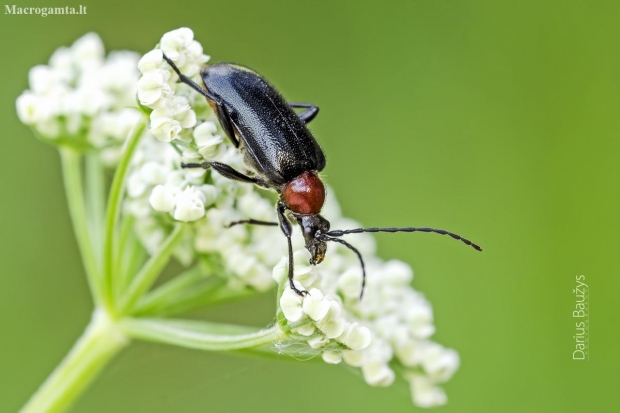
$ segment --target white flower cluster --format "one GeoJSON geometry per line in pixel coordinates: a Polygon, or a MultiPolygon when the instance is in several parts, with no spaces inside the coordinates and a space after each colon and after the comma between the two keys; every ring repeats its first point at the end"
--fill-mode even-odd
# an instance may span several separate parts
{"type": "Polygon", "coordinates": [[[191,133],[186,133],[196,125],[196,113],[192,108],[198,103],[196,98],[202,99],[204,107],[204,97],[191,93],[186,85],[177,83],[178,78],[169,65],[163,59],[163,53],[174,62],[183,74],[191,78],[198,75],[200,67],[209,60],[209,56],[204,55],[202,47],[197,41],[193,40],[193,31],[187,28],[182,28],[167,33],[162,37],[159,47],[144,55],[138,64],[142,76],[138,83],[138,98],[141,104],[154,110],[150,113],[151,131],[156,138],[165,142],[170,142],[176,139],[188,141],[191,137],[191,133]]]}
{"type": "MultiPolygon", "coordinates": [[[[310,294],[301,298],[287,286],[288,259],[286,255],[286,240],[277,227],[245,226],[241,225],[227,228],[227,224],[240,219],[276,220],[274,202],[266,199],[266,192],[252,185],[230,181],[215,172],[201,169],[180,169],[181,162],[219,161],[246,172],[240,152],[224,143],[205,98],[184,85],[176,83],[177,77],[162,58],[162,51],[179,66],[182,72],[198,81],[199,65],[208,60],[189,29],[183,28],[164,34],[158,47],[144,56],[138,64],[143,75],[138,84],[138,96],[141,103],[152,109],[150,130],[156,138],[145,136],[134,157],[128,181],[126,211],[137,217],[137,232],[149,250],[155,250],[174,221],[192,222],[188,237],[176,253],[188,264],[196,255],[219,255],[226,271],[230,288],[253,288],[260,291],[272,288],[276,282],[283,288],[280,298],[280,322],[290,333],[290,339],[320,352],[327,363],[345,363],[360,368],[366,381],[373,386],[389,386],[395,379],[394,364],[411,385],[414,403],[427,407],[446,403],[446,395],[438,385],[450,378],[460,364],[457,353],[429,340],[435,330],[431,307],[427,300],[410,286],[413,275],[410,266],[398,261],[383,262],[375,256],[374,239],[367,234],[352,234],[348,239],[365,257],[368,278],[364,299],[360,301],[361,271],[356,255],[338,243],[330,244],[324,262],[317,266],[308,265],[309,255],[297,228],[293,237],[296,288],[308,290],[310,294]]],[[[353,228],[359,225],[341,216],[336,200],[330,192],[322,212],[335,228],[353,228]]]]}
{"type": "Polygon", "coordinates": [[[137,53],[125,51],[111,52],[106,58],[103,44],[97,34],[89,33],[74,42],[72,46],[57,49],[50,58],[49,65],[39,65],[32,68],[29,74],[29,88],[18,97],[16,104],[18,116],[22,122],[32,127],[45,140],[101,149],[103,159],[111,164],[115,163],[120,147],[140,118],[141,114],[131,107],[135,107],[136,86],[139,74],[136,68],[139,57],[137,53]]]}
{"type": "MultiPolygon", "coordinates": [[[[351,366],[360,367],[367,383],[374,386],[387,386],[393,383],[396,374],[388,364],[396,361],[402,369],[403,375],[410,383],[415,404],[424,407],[428,407],[445,404],[447,400],[445,393],[437,384],[447,381],[458,368],[459,358],[456,352],[431,341],[430,337],[435,332],[431,307],[427,300],[410,286],[413,276],[411,268],[406,264],[396,260],[385,262],[374,256],[374,239],[367,234],[357,234],[350,237],[351,243],[358,247],[365,259],[368,279],[363,300],[359,300],[362,273],[357,257],[350,251],[339,244],[329,245],[325,261],[316,267],[307,266],[309,255],[300,245],[295,253],[295,278],[297,288],[308,290],[309,294],[302,298],[287,287],[280,298],[280,307],[287,322],[293,327],[292,332],[299,336],[306,336],[308,345],[316,349],[324,349],[322,355],[325,362],[337,364],[342,360],[351,366]]],[[[324,214],[335,228],[359,227],[357,223],[341,217],[337,203],[331,195],[324,208],[324,214]]],[[[286,256],[274,269],[273,275],[277,282],[285,282],[288,266],[286,256]]]]}

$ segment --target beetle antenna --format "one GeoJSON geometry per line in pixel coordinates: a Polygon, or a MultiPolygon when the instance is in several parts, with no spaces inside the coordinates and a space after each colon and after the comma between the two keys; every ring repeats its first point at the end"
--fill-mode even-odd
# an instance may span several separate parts
{"type": "Polygon", "coordinates": [[[383,232],[393,233],[400,232],[419,232],[436,233],[442,235],[447,235],[468,245],[479,251],[483,251],[481,247],[467,239],[457,234],[445,230],[425,227],[405,227],[401,228],[362,228],[346,230],[335,230],[327,232],[327,235],[334,237],[339,237],[348,234],[370,232],[370,233],[383,232]]]}
{"type": "Polygon", "coordinates": [[[179,77],[179,81],[186,84],[199,93],[211,100],[215,102],[219,105],[220,103],[218,99],[206,90],[200,86],[192,80],[187,76],[181,73],[175,63],[163,53],[162,54],[164,59],[171,67],[176,73],[179,77]]]}
{"type": "MultiPolygon", "coordinates": [[[[344,240],[337,238],[333,238],[325,235],[321,235],[318,239],[325,241],[333,241],[341,244],[345,246],[349,249],[353,251],[358,257],[361,265],[362,271],[362,286],[360,294],[360,300],[362,299],[365,287],[366,281],[366,277],[365,266],[363,258],[360,252],[353,246],[344,240]]],[[[332,235],[329,231],[327,234],[332,235]]]]}

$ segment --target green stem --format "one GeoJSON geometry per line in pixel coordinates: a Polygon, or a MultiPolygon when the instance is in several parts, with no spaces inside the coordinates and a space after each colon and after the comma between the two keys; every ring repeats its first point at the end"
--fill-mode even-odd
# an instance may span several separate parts
{"type": "Polygon", "coordinates": [[[258,331],[244,332],[249,329],[244,328],[243,333],[237,334],[235,330],[242,329],[242,326],[235,326],[221,325],[199,321],[138,318],[125,318],[120,323],[121,328],[131,337],[196,349],[216,351],[228,351],[251,348],[273,343],[286,337],[278,325],[258,331]]]}
{"type": "Polygon", "coordinates": [[[117,247],[114,253],[115,268],[113,269],[117,274],[115,277],[115,287],[114,291],[115,297],[115,301],[121,297],[121,293],[126,289],[130,282],[132,277],[143,262],[146,254],[142,246],[137,240],[134,232],[135,216],[128,214],[122,216],[121,223],[121,227],[117,243],[117,247]]]}
{"type": "Polygon", "coordinates": [[[133,279],[126,292],[119,306],[119,314],[128,314],[135,306],[135,305],[142,296],[152,285],[155,281],[157,277],[168,262],[174,250],[183,237],[183,224],[177,224],[172,232],[164,242],[160,249],[153,254],[143,267],[133,279]]]}
{"type": "Polygon", "coordinates": [[[108,199],[105,230],[104,255],[104,303],[106,307],[111,310],[114,306],[113,289],[115,284],[114,275],[115,275],[113,262],[114,254],[113,246],[115,238],[115,232],[120,211],[126,175],[130,161],[135,150],[143,133],[146,124],[144,117],[133,131],[127,141],[120,161],[113,179],[108,199]]]}
{"type": "MultiPolygon", "coordinates": [[[[213,277],[199,286],[184,291],[180,294],[170,296],[158,306],[149,313],[152,314],[170,316],[185,313],[208,306],[214,302],[213,296],[216,292],[225,287],[225,280],[215,277],[213,277]]],[[[135,313],[138,314],[145,314],[143,313],[135,313]]]]}
{"type": "Polygon", "coordinates": [[[87,216],[95,257],[97,261],[97,268],[101,268],[103,248],[103,230],[105,215],[105,183],[104,170],[99,153],[88,153],[85,158],[85,165],[86,187],[85,185],[86,200],[87,216]]]}
{"type": "Polygon", "coordinates": [[[86,273],[89,286],[96,305],[101,302],[102,297],[101,288],[101,280],[96,257],[89,232],[85,203],[84,190],[81,175],[81,163],[82,157],[80,153],[69,147],[62,147],[60,150],[65,190],[70,214],[86,273]]]}
{"type": "Polygon", "coordinates": [[[164,305],[180,293],[189,288],[194,286],[198,283],[206,278],[200,265],[196,265],[168,281],[142,297],[137,304],[134,314],[146,314],[154,312],[160,307],[164,305]]]}
{"type": "Polygon", "coordinates": [[[84,391],[90,383],[108,363],[129,341],[125,335],[103,310],[98,309],[93,314],[90,324],[67,356],[48,378],[22,409],[20,413],[62,412],[69,408],[84,391]]]}

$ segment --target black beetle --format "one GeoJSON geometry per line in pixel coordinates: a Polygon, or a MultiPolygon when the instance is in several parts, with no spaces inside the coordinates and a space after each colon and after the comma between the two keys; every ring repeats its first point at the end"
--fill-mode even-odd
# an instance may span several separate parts
{"type": "Polygon", "coordinates": [[[163,58],[179,76],[179,80],[205,96],[213,109],[226,135],[243,154],[245,163],[256,173],[252,176],[246,175],[225,164],[214,162],[182,164],[183,168],[192,167],[212,168],[229,179],[250,183],[276,190],[281,197],[277,204],[278,223],[250,219],[234,222],[229,225],[248,224],[279,226],[287,239],[289,264],[288,273],[290,288],[303,297],[308,292],[297,289],[293,282],[292,222],[297,221],[301,228],[307,248],[311,255],[310,263],[316,265],[324,259],[328,241],[341,243],[356,253],[362,266],[362,297],[365,284],[365,271],[363,259],[358,250],[339,237],[346,234],[366,232],[431,232],[449,236],[482,251],[479,246],[456,234],[441,229],[408,227],[400,228],[363,228],[347,230],[330,230],[330,223],[320,215],[325,198],[325,188],[318,174],[325,168],[325,156],[306,124],[317,116],[319,109],[316,105],[301,103],[288,103],[277,90],[260,75],[249,68],[235,64],[221,63],[205,66],[200,72],[204,85],[204,89],[180,72],[174,63],[164,54],[163,58]],[[296,113],[293,108],[305,108],[302,112],[296,113]]]}

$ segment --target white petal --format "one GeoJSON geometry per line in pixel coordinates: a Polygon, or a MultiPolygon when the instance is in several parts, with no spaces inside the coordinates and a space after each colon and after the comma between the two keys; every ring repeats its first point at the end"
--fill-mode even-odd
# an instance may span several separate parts
{"type": "Polygon", "coordinates": [[[35,95],[27,90],[19,96],[16,101],[16,107],[18,116],[23,123],[28,124],[32,124],[45,118],[40,99],[35,95]]]}
{"type": "Polygon", "coordinates": [[[176,207],[173,215],[175,219],[186,222],[198,220],[205,215],[205,209],[203,201],[203,195],[194,189],[195,188],[187,187],[181,194],[177,195],[176,203],[176,207]]]}
{"type": "Polygon", "coordinates": [[[149,106],[156,102],[156,101],[162,97],[164,85],[164,78],[161,71],[157,70],[158,71],[151,71],[147,73],[138,80],[137,93],[141,104],[149,106]]]}
{"type": "Polygon", "coordinates": [[[285,256],[280,260],[276,266],[275,265],[272,272],[272,276],[276,283],[281,284],[286,278],[288,274],[288,257],[285,256]]]}
{"type": "Polygon", "coordinates": [[[325,351],[322,353],[322,357],[325,362],[331,364],[338,364],[342,361],[342,357],[340,353],[329,351],[325,351]]]}
{"type": "Polygon", "coordinates": [[[338,282],[338,286],[339,290],[343,293],[345,297],[350,298],[355,298],[359,297],[361,291],[362,279],[362,275],[361,270],[357,269],[348,269],[343,275],[339,277],[338,282]]]}
{"type": "Polygon", "coordinates": [[[346,325],[346,321],[342,318],[335,318],[329,320],[325,322],[320,323],[318,326],[325,336],[331,339],[339,337],[345,329],[346,325]]]}
{"type": "Polygon", "coordinates": [[[59,76],[56,75],[56,71],[48,66],[42,65],[38,65],[30,69],[29,74],[29,81],[31,89],[36,93],[42,94],[47,92],[53,87],[54,87],[59,80],[59,76]]]}
{"type": "Polygon", "coordinates": [[[342,355],[346,363],[352,366],[357,367],[361,367],[363,364],[363,353],[359,351],[347,350],[346,350],[342,352],[342,355]]]}
{"type": "Polygon", "coordinates": [[[299,321],[304,315],[301,304],[301,297],[292,290],[287,287],[283,293],[280,299],[280,307],[283,313],[287,320],[294,322],[299,321]]]}
{"type": "Polygon", "coordinates": [[[176,202],[176,196],[177,192],[172,187],[161,185],[157,185],[153,190],[149,199],[150,204],[155,210],[163,212],[170,212],[174,209],[176,202]]]}
{"type": "Polygon", "coordinates": [[[303,303],[303,310],[312,320],[317,321],[322,320],[327,314],[330,308],[330,302],[327,300],[325,300],[321,291],[315,288],[310,290],[308,295],[304,298],[303,303]]]}
{"type": "Polygon", "coordinates": [[[322,347],[329,342],[329,341],[330,340],[323,336],[321,336],[314,338],[310,339],[307,341],[311,348],[316,349],[318,349],[322,347]]]}
{"type": "Polygon", "coordinates": [[[141,73],[145,74],[150,71],[159,69],[163,62],[163,52],[159,49],[155,49],[147,53],[139,60],[138,64],[138,68],[141,73]]]}
{"type": "Polygon", "coordinates": [[[310,321],[309,323],[295,329],[293,331],[298,334],[305,336],[309,336],[315,333],[315,326],[310,321]]]}
{"type": "Polygon", "coordinates": [[[385,364],[379,361],[371,361],[362,365],[362,371],[365,381],[369,384],[373,386],[383,387],[391,385],[395,379],[395,375],[393,371],[385,364]]]}
{"type": "Polygon", "coordinates": [[[353,350],[360,350],[365,348],[369,346],[372,340],[372,335],[369,329],[356,323],[352,323],[348,328],[344,335],[342,342],[348,347],[353,350]]]}
{"type": "Polygon", "coordinates": [[[413,401],[417,406],[426,408],[440,406],[447,403],[447,397],[443,389],[434,385],[428,378],[422,375],[413,375],[410,379],[410,385],[413,401]]]}
{"type": "Polygon", "coordinates": [[[178,121],[174,120],[174,119],[162,117],[153,119],[151,116],[151,132],[155,137],[161,141],[166,142],[170,142],[178,136],[182,129],[178,121]]]}

